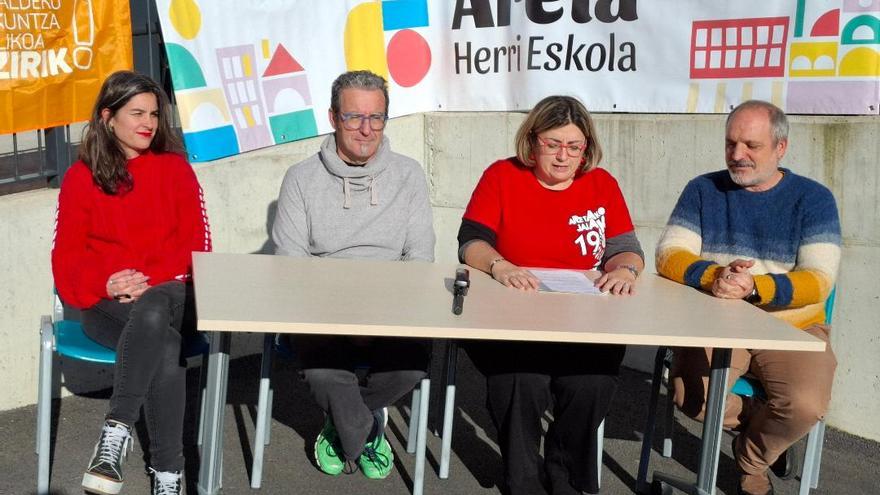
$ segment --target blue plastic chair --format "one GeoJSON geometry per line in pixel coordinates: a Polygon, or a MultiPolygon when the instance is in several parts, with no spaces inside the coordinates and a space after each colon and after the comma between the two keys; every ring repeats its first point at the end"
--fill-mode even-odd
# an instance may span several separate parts
{"type": "MultiPolygon", "coordinates": [[[[81,323],[75,319],[65,319],[65,308],[56,294],[54,298],[53,316],[45,315],[41,317],[40,365],[39,372],[36,439],[36,453],[38,457],[37,495],[48,495],[50,482],[51,422],[51,402],[53,395],[53,354],[57,353],[61,357],[103,365],[111,366],[115,364],[116,354],[114,350],[103,346],[90,338],[84,333],[81,323]]],[[[193,338],[189,338],[184,341],[183,355],[187,358],[201,355],[206,359],[209,348],[208,342],[203,333],[197,333],[193,338]]],[[[202,439],[201,416],[204,412],[204,400],[200,400],[201,408],[198,441],[200,446],[202,439]]],[[[203,376],[199,383],[206,383],[203,376]]],[[[203,365],[202,374],[207,369],[203,365]]]]}
{"type": "MultiPolygon", "coordinates": [[[[667,403],[665,412],[663,445],[661,453],[663,457],[669,458],[672,454],[672,441],[674,405],[672,399],[671,385],[665,378],[671,368],[673,353],[671,349],[666,347],[659,347],[655,359],[655,364],[652,382],[652,389],[646,425],[644,432],[636,486],[638,492],[645,493],[648,487],[646,478],[650,460],[650,453],[656,421],[656,413],[661,380],[667,388],[667,403]]],[[[817,488],[820,469],[825,427],[825,419],[817,421],[809,433],[800,480],[799,495],[808,495],[811,489],[817,488]]],[[[741,376],[731,389],[731,393],[745,397],[766,398],[766,394],[758,379],[750,375],[741,376]]],[[[836,294],[836,286],[827,297],[825,306],[826,324],[831,324],[836,294]]]]}
{"type": "MultiPolygon", "coordinates": [[[[276,354],[285,359],[295,360],[295,353],[278,334],[265,334],[262,355],[260,384],[259,388],[253,460],[252,465],[251,488],[256,489],[261,487],[264,452],[266,446],[270,444],[272,410],[274,391],[271,382],[272,356],[276,354]]],[[[423,490],[427,435],[428,408],[430,389],[430,378],[425,377],[413,391],[406,449],[409,454],[416,454],[415,472],[413,478],[413,495],[422,495],[423,490]]]]}

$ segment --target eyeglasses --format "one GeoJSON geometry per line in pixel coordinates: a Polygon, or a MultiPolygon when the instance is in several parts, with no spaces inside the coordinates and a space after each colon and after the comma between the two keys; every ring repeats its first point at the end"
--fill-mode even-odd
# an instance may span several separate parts
{"type": "Polygon", "coordinates": [[[574,144],[564,145],[557,141],[547,141],[536,135],[536,137],[540,145],[541,153],[547,155],[558,155],[560,150],[565,149],[568,157],[579,158],[586,148],[586,144],[574,144]]]}
{"type": "Polygon", "coordinates": [[[383,113],[372,114],[368,115],[356,113],[339,113],[338,115],[345,129],[353,131],[361,129],[364,122],[369,122],[369,127],[374,131],[379,131],[384,129],[387,119],[387,115],[383,113]]]}

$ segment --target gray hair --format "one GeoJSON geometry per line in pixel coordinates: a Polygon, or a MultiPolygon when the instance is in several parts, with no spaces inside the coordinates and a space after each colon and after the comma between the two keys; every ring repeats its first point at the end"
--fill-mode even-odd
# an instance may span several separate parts
{"type": "Polygon", "coordinates": [[[767,112],[770,123],[775,145],[782,141],[787,141],[789,132],[789,123],[785,112],[772,103],[760,100],[747,100],[736,107],[727,115],[726,127],[728,127],[735,114],[742,110],[755,109],[761,109],[767,112]]]}
{"type": "Polygon", "coordinates": [[[385,114],[388,115],[389,98],[386,80],[380,76],[366,70],[360,70],[346,72],[337,77],[332,84],[331,91],[331,111],[335,114],[339,112],[340,108],[340,96],[342,91],[346,89],[378,90],[382,91],[385,101],[385,114]]]}

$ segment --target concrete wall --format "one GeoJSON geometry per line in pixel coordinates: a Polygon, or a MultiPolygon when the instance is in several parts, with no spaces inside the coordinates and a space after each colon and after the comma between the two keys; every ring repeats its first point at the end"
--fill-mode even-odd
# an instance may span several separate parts
{"type": "MultiPolygon", "coordinates": [[[[789,152],[784,165],[828,185],[838,199],[844,235],[844,247],[832,341],[839,361],[829,424],[871,439],[880,441],[880,366],[877,327],[880,317],[880,225],[875,218],[880,206],[880,176],[876,158],[880,155],[880,120],[872,118],[794,117],[789,152]]],[[[619,179],[646,252],[651,253],[677,197],[687,181],[695,175],[723,167],[723,116],[597,115],[598,132],[605,151],[604,166],[619,179]]],[[[57,190],[43,190],[0,197],[0,272],[3,282],[0,286],[0,355],[0,410],[35,403],[36,389],[39,315],[51,312],[51,277],[48,257],[57,190]]],[[[387,131],[395,150],[420,160],[428,175],[434,209],[438,260],[455,261],[455,238],[462,211],[482,170],[495,159],[512,154],[512,139],[524,115],[501,113],[435,113],[392,120],[387,131]]],[[[320,139],[311,139],[195,166],[204,189],[213,233],[215,250],[226,252],[260,252],[269,249],[267,226],[284,172],[290,165],[315,152],[320,139]]],[[[628,353],[626,364],[646,370],[654,351],[649,348],[633,348],[628,353]]],[[[648,270],[654,270],[652,256],[648,256],[648,270]]]]}

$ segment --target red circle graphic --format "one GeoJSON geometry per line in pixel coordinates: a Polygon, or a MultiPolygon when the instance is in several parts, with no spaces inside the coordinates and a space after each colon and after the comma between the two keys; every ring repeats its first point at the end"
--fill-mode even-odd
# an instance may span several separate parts
{"type": "Polygon", "coordinates": [[[428,72],[431,62],[431,52],[427,41],[419,34],[409,29],[404,29],[394,34],[389,42],[387,49],[387,61],[390,75],[397,84],[403,87],[411,87],[419,83],[428,72]]]}

